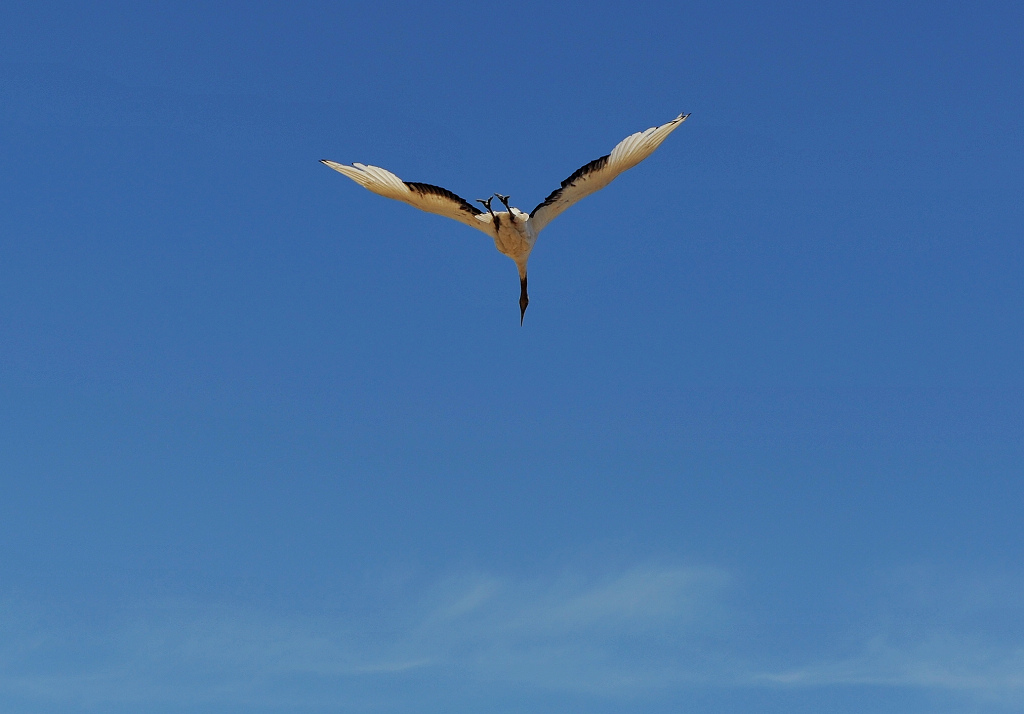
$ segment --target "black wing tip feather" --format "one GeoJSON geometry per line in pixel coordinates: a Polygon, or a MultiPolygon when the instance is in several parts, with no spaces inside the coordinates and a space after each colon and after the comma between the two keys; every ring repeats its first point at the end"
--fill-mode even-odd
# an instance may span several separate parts
{"type": "MultiPolygon", "coordinates": [[[[558,200],[562,193],[567,188],[580,178],[593,172],[598,171],[605,167],[611,154],[608,154],[592,161],[577,170],[565,180],[561,182],[560,188],[554,191],[531,211],[530,215],[531,217],[540,209],[553,203],[558,200]]],[[[672,123],[684,121],[690,116],[690,113],[681,113],[672,123]]]]}
{"type": "Polygon", "coordinates": [[[558,200],[564,190],[570,186],[577,180],[593,172],[598,171],[606,166],[610,156],[610,153],[594,160],[579,168],[565,180],[561,182],[560,188],[554,191],[531,211],[531,216],[542,208],[553,203],[558,200]]]}
{"type": "Polygon", "coordinates": [[[403,182],[405,186],[411,190],[422,194],[435,195],[443,197],[453,201],[459,205],[460,209],[469,213],[474,216],[482,214],[484,212],[471,205],[468,201],[449,190],[435,185],[417,182],[403,182]]]}

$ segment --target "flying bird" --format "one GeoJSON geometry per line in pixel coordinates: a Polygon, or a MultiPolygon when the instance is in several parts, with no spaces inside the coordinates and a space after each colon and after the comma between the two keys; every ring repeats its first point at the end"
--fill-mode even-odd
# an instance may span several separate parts
{"type": "Polygon", "coordinates": [[[516,263],[521,283],[520,307],[522,324],[529,301],[527,290],[527,262],[540,232],[556,217],[576,202],[606,186],[620,174],[645,159],[679,126],[688,118],[690,114],[681,114],[668,123],[633,134],[618,143],[610,153],[586,164],[573,173],[528,214],[509,205],[509,195],[495,194],[486,199],[476,199],[486,210],[480,210],[463,198],[444,188],[426,183],[406,182],[384,168],[358,163],[346,165],[327,160],[321,162],[375,193],[405,202],[419,209],[454,219],[488,234],[494,241],[497,249],[516,263]],[[506,211],[494,211],[490,205],[495,197],[504,205],[506,211]]]}

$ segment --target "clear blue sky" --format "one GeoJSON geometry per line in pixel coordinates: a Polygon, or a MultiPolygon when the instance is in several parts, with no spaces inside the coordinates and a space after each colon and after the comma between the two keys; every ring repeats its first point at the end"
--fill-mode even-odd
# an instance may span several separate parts
{"type": "Polygon", "coordinates": [[[513,4],[235,3],[5,3],[0,26],[0,711],[21,713],[462,712],[970,713],[1024,710],[1024,130],[1024,9],[1012,3],[733,3],[513,4]],[[625,136],[684,112],[693,115],[651,158],[552,223],[531,257],[529,312],[520,328],[516,268],[479,232],[368,193],[317,160],[381,164],[407,180],[437,183],[471,199],[502,191],[526,209],[625,136]]]}

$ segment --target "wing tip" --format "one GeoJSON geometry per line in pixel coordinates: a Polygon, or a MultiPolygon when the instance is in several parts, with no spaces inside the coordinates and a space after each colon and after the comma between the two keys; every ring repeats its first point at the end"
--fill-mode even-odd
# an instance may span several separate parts
{"type": "Polygon", "coordinates": [[[319,162],[336,171],[352,178],[354,173],[366,173],[362,170],[366,167],[358,163],[352,165],[339,163],[337,162],[325,159],[321,159],[319,162]]]}

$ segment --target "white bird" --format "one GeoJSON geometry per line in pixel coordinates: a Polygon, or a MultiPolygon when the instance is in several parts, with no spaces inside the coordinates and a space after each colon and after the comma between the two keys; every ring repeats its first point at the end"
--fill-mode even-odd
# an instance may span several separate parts
{"type": "Polygon", "coordinates": [[[404,181],[385,169],[359,163],[346,165],[327,160],[321,162],[350,178],[369,190],[386,197],[403,201],[419,209],[451,218],[482,231],[492,237],[498,250],[516,263],[521,283],[520,307],[522,324],[529,301],[527,291],[527,262],[539,234],[552,220],[576,202],[606,186],[620,174],[648,157],[690,114],[681,114],[668,123],[633,134],[618,143],[610,153],[586,164],[571,175],[554,191],[528,214],[508,204],[509,196],[496,193],[486,200],[476,199],[485,207],[486,212],[479,210],[463,198],[444,188],[429,184],[404,181]],[[494,197],[499,198],[507,211],[493,212],[490,204],[494,197]]]}

